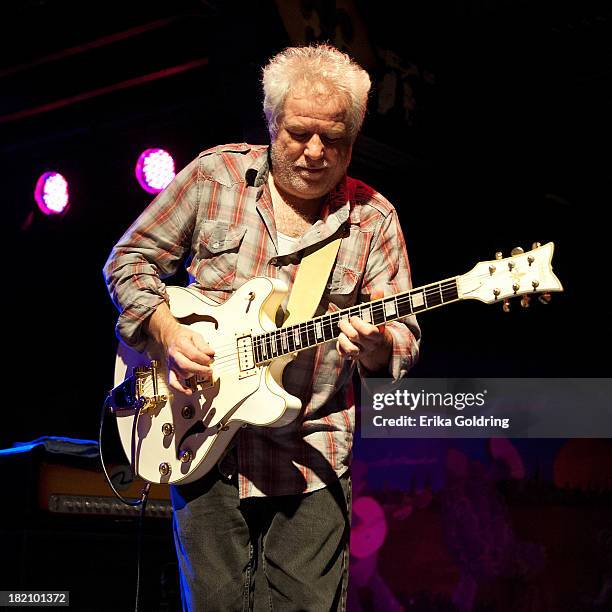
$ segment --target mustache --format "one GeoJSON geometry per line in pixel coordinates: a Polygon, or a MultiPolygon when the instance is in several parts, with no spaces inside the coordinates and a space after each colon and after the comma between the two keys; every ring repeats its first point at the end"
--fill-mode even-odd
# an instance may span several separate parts
{"type": "Polygon", "coordinates": [[[326,162],[322,163],[324,164],[316,165],[297,165],[296,167],[297,169],[316,170],[320,170],[329,168],[329,164],[326,162]]]}

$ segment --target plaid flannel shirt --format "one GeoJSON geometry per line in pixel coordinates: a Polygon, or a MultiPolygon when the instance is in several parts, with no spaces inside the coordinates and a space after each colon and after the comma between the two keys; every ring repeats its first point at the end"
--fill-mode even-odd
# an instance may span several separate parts
{"type": "MultiPolygon", "coordinates": [[[[118,337],[130,346],[143,351],[147,342],[141,325],[167,297],[162,279],[174,274],[184,260],[194,289],[222,304],[238,286],[256,276],[280,278],[291,288],[303,250],[343,231],[344,237],[316,314],[366,301],[375,289],[390,295],[411,288],[409,261],[396,211],[384,197],[360,181],[345,177],[327,197],[319,220],[302,236],[293,253],[279,256],[273,208],[268,185],[268,147],[236,143],[204,151],[178,174],[165,191],[158,195],[117,243],[103,269],[109,291],[120,312],[116,329],[118,337]]],[[[219,463],[223,473],[238,475],[240,497],[298,494],[321,489],[345,472],[350,464],[355,415],[351,378],[355,364],[340,357],[333,341],[302,352],[285,369],[283,383],[286,391],[300,398],[303,405],[299,419],[281,428],[247,427],[240,430],[233,442],[233,450],[219,463]]],[[[388,373],[396,379],[403,377],[417,358],[420,332],[414,316],[386,324],[394,342],[388,373]]]]}

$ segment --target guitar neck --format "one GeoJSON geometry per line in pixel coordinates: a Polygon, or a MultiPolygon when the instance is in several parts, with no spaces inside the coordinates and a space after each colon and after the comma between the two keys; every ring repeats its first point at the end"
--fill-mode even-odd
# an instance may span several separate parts
{"type": "Polygon", "coordinates": [[[449,279],[416,288],[391,296],[360,304],[320,316],[305,322],[257,335],[253,339],[256,363],[261,364],[278,357],[308,349],[337,339],[340,333],[339,321],[356,315],[372,325],[380,325],[460,300],[458,288],[458,276],[449,279]]]}

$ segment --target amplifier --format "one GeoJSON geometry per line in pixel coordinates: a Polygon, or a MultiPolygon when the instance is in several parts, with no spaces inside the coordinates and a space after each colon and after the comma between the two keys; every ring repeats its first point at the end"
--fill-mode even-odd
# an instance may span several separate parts
{"type": "MultiPolygon", "coordinates": [[[[53,513],[87,515],[138,516],[141,510],[140,506],[130,507],[120,501],[113,493],[102,471],[61,464],[43,462],[39,465],[38,476],[38,505],[40,509],[53,513]]],[[[138,500],[145,483],[140,480],[133,480],[129,465],[107,466],[112,482],[121,495],[131,501],[138,500]]],[[[146,517],[170,518],[172,514],[169,487],[165,485],[153,484],[150,489],[145,513],[146,517]]]]}

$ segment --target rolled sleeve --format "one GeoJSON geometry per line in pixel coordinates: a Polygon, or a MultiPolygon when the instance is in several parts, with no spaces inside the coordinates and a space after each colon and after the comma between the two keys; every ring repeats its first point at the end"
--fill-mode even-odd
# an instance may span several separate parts
{"type": "Polygon", "coordinates": [[[109,293],[120,313],[116,328],[118,338],[134,349],[142,351],[147,343],[143,331],[143,324],[161,303],[168,300],[165,286],[162,279],[174,274],[191,246],[191,239],[196,220],[199,195],[199,168],[197,158],[183,169],[163,192],[159,194],[131,226],[114,247],[104,267],[103,272],[109,293]]]}

